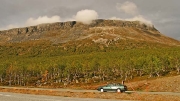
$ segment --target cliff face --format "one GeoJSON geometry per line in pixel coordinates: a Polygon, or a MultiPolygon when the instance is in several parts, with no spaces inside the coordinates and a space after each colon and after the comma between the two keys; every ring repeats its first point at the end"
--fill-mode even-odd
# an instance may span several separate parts
{"type": "Polygon", "coordinates": [[[85,25],[81,23],[79,23],[75,21],[65,22],[60,22],[49,24],[43,24],[35,26],[27,27],[23,28],[9,29],[11,30],[0,31],[0,34],[2,34],[16,35],[20,34],[41,33],[47,31],[57,30],[62,29],[67,29],[75,27],[77,28],[78,27],[103,27],[107,26],[126,27],[133,27],[145,30],[156,30],[155,28],[150,26],[146,26],[145,24],[140,24],[140,22],[121,21],[119,20],[99,20],[101,19],[93,21],[90,25],[85,25]]]}
{"type": "Polygon", "coordinates": [[[0,43],[9,42],[21,42],[31,40],[41,40],[41,39],[45,40],[49,40],[53,42],[54,43],[65,43],[71,41],[81,40],[86,39],[91,39],[92,41],[93,42],[98,43],[96,42],[104,43],[104,44],[110,40],[121,40],[119,39],[125,40],[129,39],[134,40],[152,41],[167,44],[179,44],[179,42],[173,39],[167,37],[163,35],[156,29],[152,26],[148,26],[137,21],[132,22],[128,21],[112,20],[106,20],[98,19],[100,20],[95,20],[89,25],[85,25],[79,22],[74,21],[66,22],[60,22],[49,24],[44,24],[22,28],[10,29],[11,30],[0,31],[0,43]],[[103,41],[103,40],[107,40],[108,41],[103,41]]]}
{"type": "Polygon", "coordinates": [[[11,30],[0,31],[0,39],[1,39],[7,42],[20,42],[30,40],[37,40],[42,39],[42,38],[45,32],[46,33],[50,31],[65,29],[68,29],[73,27],[73,26],[76,22],[74,21],[72,22],[57,23],[47,24],[43,24],[35,26],[32,26],[23,28],[9,29],[11,30]]]}

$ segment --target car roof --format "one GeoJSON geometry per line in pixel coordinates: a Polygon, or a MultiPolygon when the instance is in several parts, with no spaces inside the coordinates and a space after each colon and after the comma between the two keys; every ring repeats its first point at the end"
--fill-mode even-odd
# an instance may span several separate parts
{"type": "Polygon", "coordinates": [[[121,85],[123,84],[117,83],[111,83],[107,85],[111,86],[110,85],[112,86],[121,85]]]}

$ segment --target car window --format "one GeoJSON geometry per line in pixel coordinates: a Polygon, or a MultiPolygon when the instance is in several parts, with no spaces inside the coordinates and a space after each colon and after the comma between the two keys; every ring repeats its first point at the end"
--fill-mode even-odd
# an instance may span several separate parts
{"type": "Polygon", "coordinates": [[[112,84],[108,84],[107,86],[114,86],[112,84]]]}

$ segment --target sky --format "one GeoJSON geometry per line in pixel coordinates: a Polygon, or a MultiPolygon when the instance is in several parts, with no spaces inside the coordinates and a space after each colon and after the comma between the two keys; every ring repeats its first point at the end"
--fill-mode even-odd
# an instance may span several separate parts
{"type": "Polygon", "coordinates": [[[175,39],[180,41],[180,11],[179,13],[180,1],[178,0],[0,0],[0,30],[5,30],[13,28],[23,27],[41,24],[42,23],[47,23],[60,22],[71,21],[73,20],[82,22],[85,24],[90,24],[92,20],[97,19],[106,19],[123,20],[134,21],[138,20],[148,25],[153,26],[157,29],[163,34],[167,36],[175,39]]]}

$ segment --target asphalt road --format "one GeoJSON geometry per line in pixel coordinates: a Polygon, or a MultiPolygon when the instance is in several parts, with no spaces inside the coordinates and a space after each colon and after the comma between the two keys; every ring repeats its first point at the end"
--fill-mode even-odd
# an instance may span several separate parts
{"type": "MultiPolygon", "coordinates": [[[[74,92],[100,92],[96,90],[83,90],[69,89],[55,89],[41,88],[28,88],[18,87],[14,87],[0,86],[0,88],[4,88],[9,89],[7,88],[19,89],[23,89],[38,90],[47,90],[56,91],[60,91],[64,92],[62,91],[67,92],[67,91],[74,92]]],[[[171,95],[180,96],[180,92],[147,92],[133,91],[126,91],[126,93],[131,93],[146,94],[154,94],[167,95],[171,95]]]]}
{"type": "MultiPolygon", "coordinates": [[[[56,96],[40,95],[24,94],[15,93],[5,92],[0,92],[0,101],[129,101],[127,100],[121,100],[109,99],[105,99],[89,98],[81,98],[65,97],[56,96]]],[[[18,87],[14,87],[0,86],[0,88],[11,89],[21,89],[38,90],[45,90],[65,92],[69,91],[72,92],[97,92],[102,93],[96,90],[83,90],[67,89],[55,89],[39,88],[28,88],[18,87]]],[[[124,93],[131,93],[146,94],[167,95],[169,95],[180,96],[180,92],[148,92],[132,91],[127,91],[124,93]]]]}
{"type": "Polygon", "coordinates": [[[10,93],[4,92],[0,92],[0,101],[129,101],[127,100],[119,100],[107,99],[103,99],[87,98],[81,98],[65,97],[49,96],[42,95],[38,95],[24,94],[10,93]]]}

